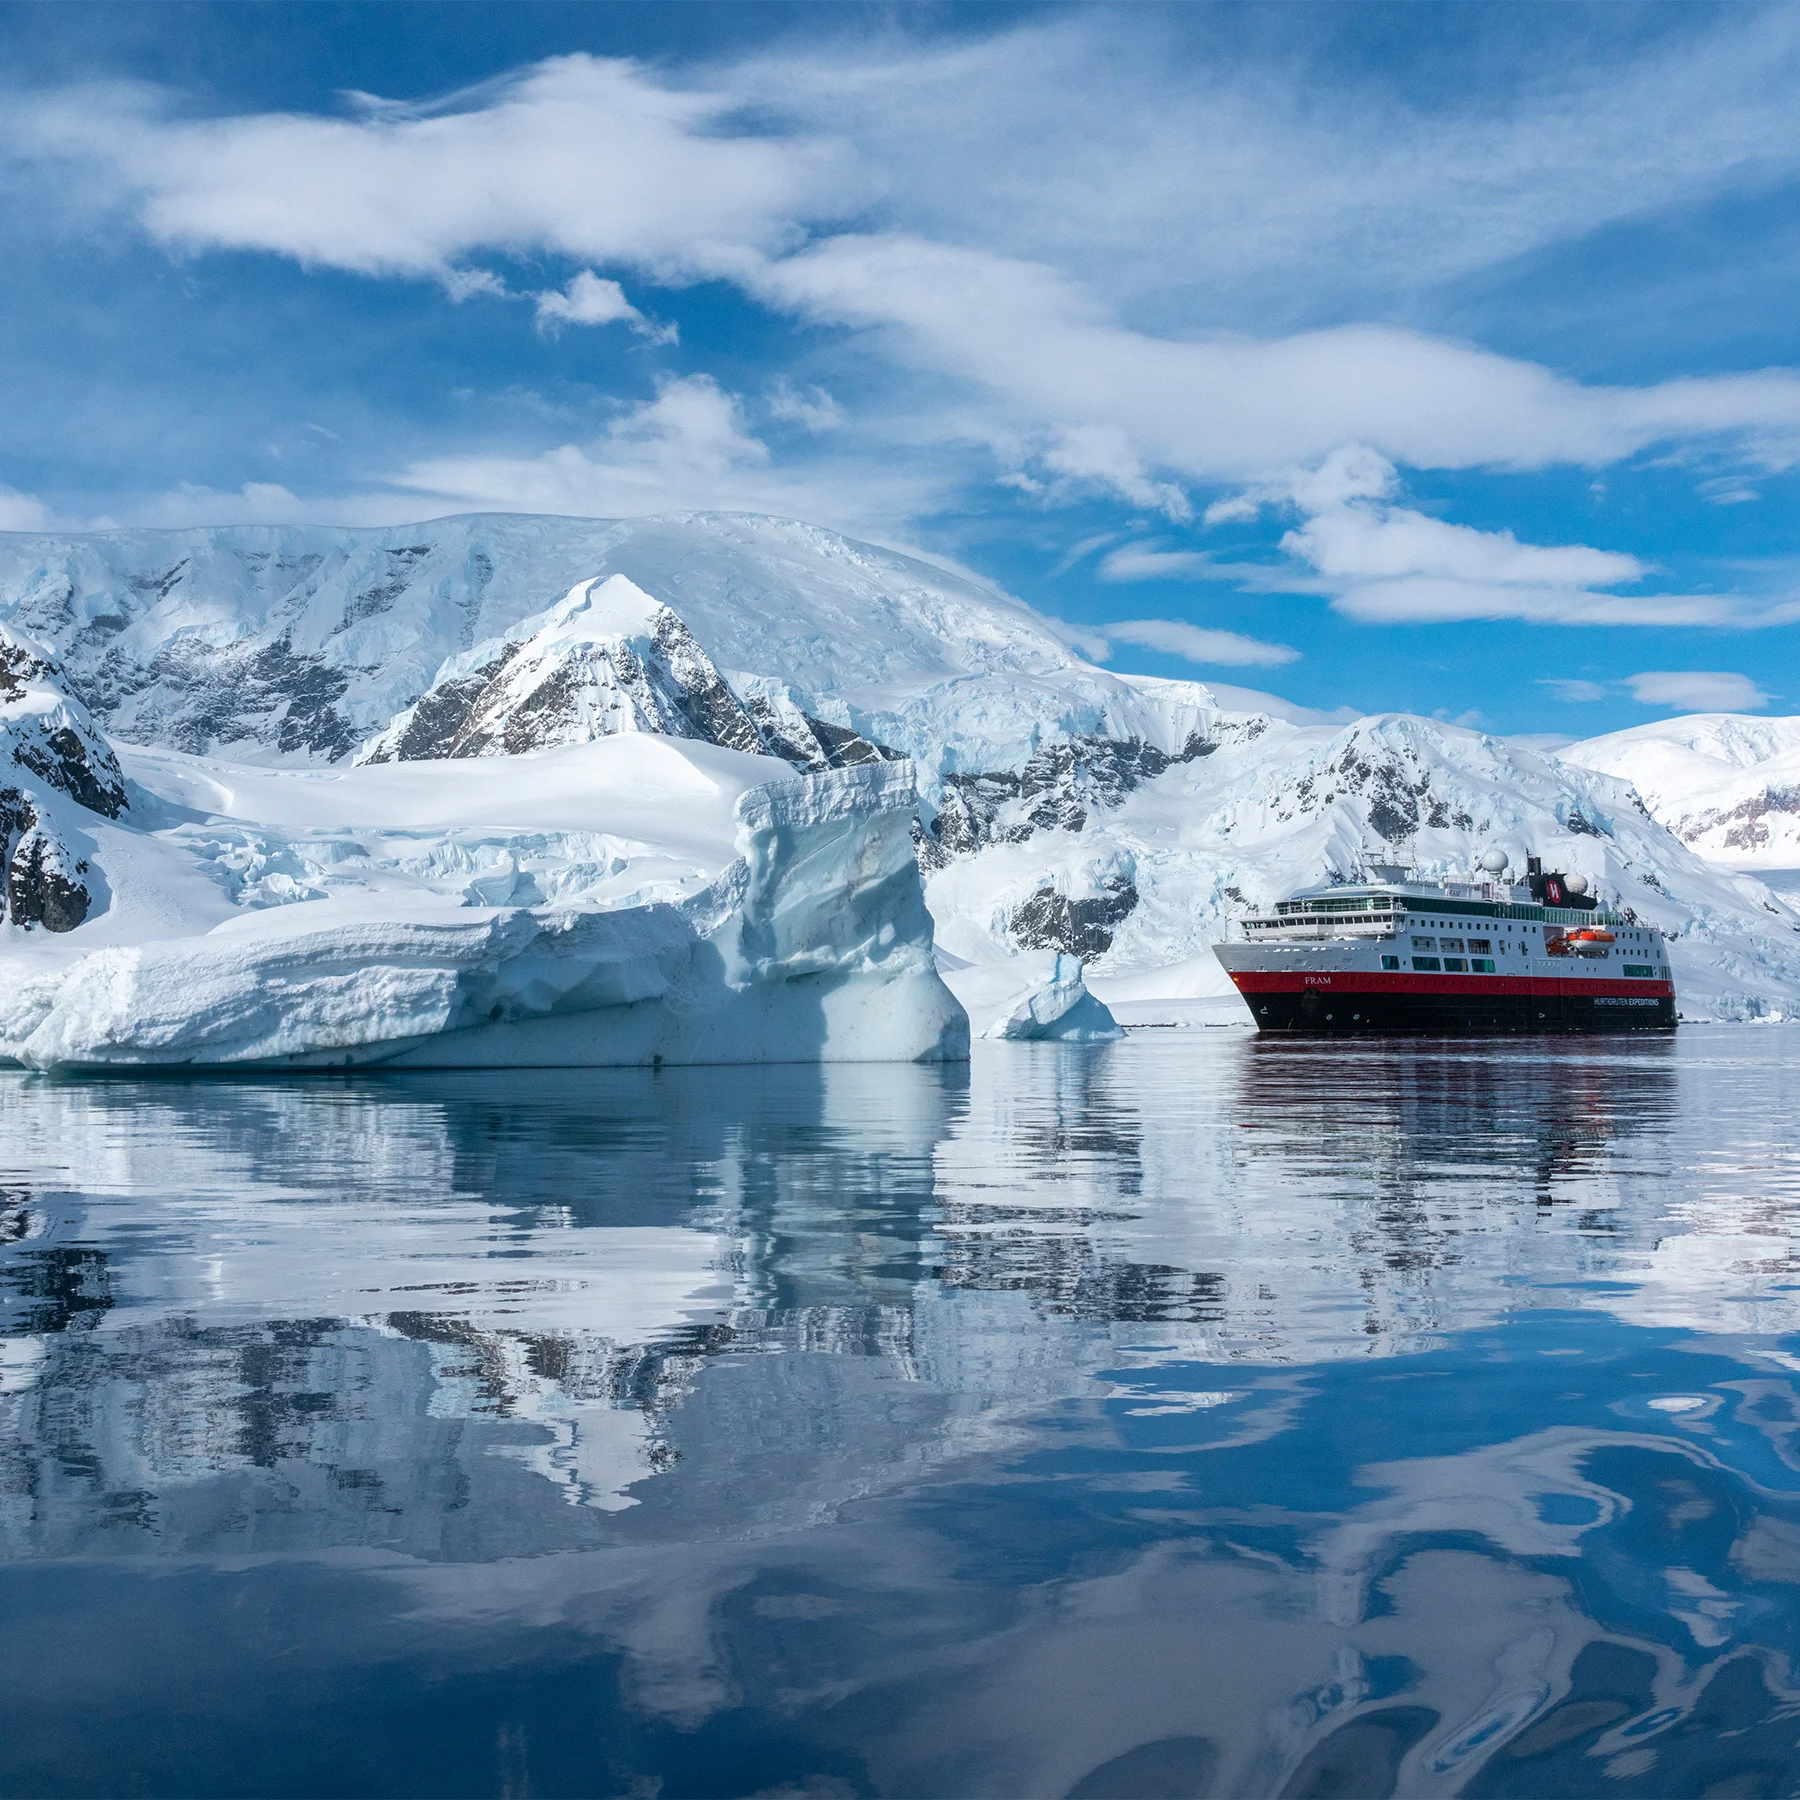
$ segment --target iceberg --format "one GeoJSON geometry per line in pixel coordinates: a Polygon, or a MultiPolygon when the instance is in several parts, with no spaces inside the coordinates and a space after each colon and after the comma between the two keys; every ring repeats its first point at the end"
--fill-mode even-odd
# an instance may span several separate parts
{"type": "Polygon", "coordinates": [[[1126,1035],[1106,1006],[1087,990],[1080,958],[1054,950],[1026,953],[998,963],[945,968],[944,979],[969,1016],[972,1031],[981,1039],[1089,1044],[1119,1041],[1126,1035]]]}
{"type": "Polygon", "coordinates": [[[39,1069],[602,1066],[729,1062],[943,1060],[967,1056],[968,1020],[939,977],[910,834],[916,799],[908,763],[804,775],[760,757],[643,735],[485,761],[308,772],[241,769],[172,753],[126,753],[142,824],[99,827],[97,855],[117,872],[108,916],[60,940],[13,934],[0,1006],[0,1053],[39,1069]]]}

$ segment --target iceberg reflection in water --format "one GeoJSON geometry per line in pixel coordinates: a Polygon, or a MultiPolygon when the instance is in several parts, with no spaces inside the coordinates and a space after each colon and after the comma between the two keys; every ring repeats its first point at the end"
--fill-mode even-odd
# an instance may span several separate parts
{"type": "Polygon", "coordinates": [[[860,1066],[191,1083],[0,1080],[0,1790],[8,1793],[797,1795],[1782,1794],[1800,1779],[1799,1151],[1786,1035],[1720,1027],[1629,1045],[1307,1044],[1223,1032],[1142,1034],[1116,1047],[984,1046],[972,1067],[860,1066]]]}

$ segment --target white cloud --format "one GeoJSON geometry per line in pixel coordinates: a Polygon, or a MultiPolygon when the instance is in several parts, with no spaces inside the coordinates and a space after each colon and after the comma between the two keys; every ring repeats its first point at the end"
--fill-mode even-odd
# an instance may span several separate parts
{"type": "Polygon", "coordinates": [[[1596,702],[1604,698],[1606,690],[1601,684],[1582,678],[1540,678],[1538,684],[1551,689],[1556,698],[1566,703],[1577,704],[1596,702]]]}
{"type": "Polygon", "coordinates": [[[441,278],[479,252],[555,252],[591,262],[623,261],[682,272],[711,271],[747,246],[778,247],[797,213],[828,212],[837,184],[834,150],[798,134],[732,131],[735,95],[675,88],[628,61],[572,54],[430,106],[366,105],[358,118],[276,113],[202,119],[176,115],[169,98],[141,86],[80,90],[14,107],[8,136],[25,153],[81,166],[130,204],[154,239],[180,249],[261,249],[301,261],[365,273],[441,278]]]}
{"type": "Polygon", "coordinates": [[[8,487],[0,486],[0,531],[30,532],[50,529],[54,522],[50,509],[37,497],[8,487]]]}
{"type": "Polygon", "coordinates": [[[1726,596],[1669,594],[1622,596],[1569,588],[1484,583],[1450,578],[1419,577],[1406,579],[1358,583],[1339,592],[1332,602],[1335,609],[1363,622],[1389,624],[1437,623],[1477,620],[1514,620],[1542,624],[1628,626],[1726,626],[1750,623],[1734,600],[1726,596]]]}
{"type": "MultiPolygon", "coordinates": [[[[732,279],[776,309],[869,334],[872,348],[959,385],[968,398],[953,428],[1023,443],[1018,473],[1057,494],[1098,489],[1182,520],[1191,481],[1255,481],[1356,444],[1419,469],[1609,463],[1656,443],[1727,437],[1768,462],[1800,455],[1800,379],[1786,370],[1670,381],[1643,388],[1583,386],[1539,365],[1388,325],[1354,324],[1262,337],[1171,335],[1124,321],[1095,248],[1115,232],[1091,201],[1037,239],[1057,261],[1007,253],[1002,204],[987,164],[965,162],[952,211],[922,174],[943,167],[933,133],[977,80],[994,89],[979,136],[992,145],[1029,109],[1011,55],[1045,79],[1107,89],[1070,59],[1099,27],[1004,33],[956,51],[887,58],[749,61],[694,89],[628,61],[569,55],[427,108],[370,103],[356,118],[293,114],[193,119],[145,88],[78,93],[17,106],[6,132],[15,152],[80,168],[171,248],[252,248],[363,273],[434,277],[460,292],[497,290],[498,277],[464,265],[484,253],[550,255],[632,266],[659,280],[732,279]],[[856,209],[887,215],[890,228],[823,235],[856,209]],[[906,115],[899,129],[869,115],[874,94],[906,115]]],[[[1203,160],[1171,161],[1189,191],[1221,183],[1275,212],[1236,241],[1266,269],[1285,265],[1307,230],[1367,238],[1387,180],[1423,157],[1407,181],[1413,245],[1469,201],[1469,182],[1502,196],[1509,227],[1484,245],[1511,254],[1538,237],[1523,191],[1549,205],[1569,170],[1510,123],[1395,113],[1385,121],[1411,149],[1397,155],[1375,119],[1338,118],[1356,174],[1348,207],[1328,156],[1311,164],[1303,195],[1283,199],[1297,146],[1332,147],[1289,105],[1234,158],[1224,121],[1248,121],[1269,83],[1254,79],[1177,109],[1203,160]],[[1450,138],[1462,187],[1432,160],[1450,138]],[[1499,142],[1514,160],[1488,167],[1499,142]]],[[[1620,71],[1610,70],[1605,126],[1570,95],[1534,94],[1523,110],[1559,120],[1557,142],[1607,144],[1607,201],[1590,182],[1564,229],[1646,196],[1617,173],[1636,153],[1684,195],[1756,162],[1800,158],[1800,136],[1780,127],[1770,67],[1794,64],[1794,30],[1773,25],[1717,33],[1694,56],[1644,59],[1622,88],[1660,96],[1696,141],[1675,154],[1665,132],[1620,122],[1620,71]],[[1750,108],[1721,127],[1675,79],[1699,66],[1750,108]]],[[[1154,160],[1179,144],[1151,131],[1096,185],[1135,218],[1138,180],[1167,195],[1173,177],[1154,160]]],[[[1005,200],[1044,210],[1074,204],[1077,155],[1039,130],[1030,139],[1053,158],[1034,187],[1022,165],[1005,200]]],[[[547,302],[548,321],[599,306],[600,275],[591,287],[547,302]]],[[[1082,103],[1083,130],[1107,138],[1104,106],[1082,103]]],[[[1170,240],[1169,223],[1137,216],[1146,245],[1170,240]]]]}
{"type": "Polygon", "coordinates": [[[987,37],[858,34],[824,50],[784,50],[748,63],[730,78],[739,91],[778,105],[814,132],[853,143],[863,165],[879,172],[890,216],[921,234],[1051,261],[1120,303],[1203,314],[1225,327],[1268,332],[1328,305],[1335,317],[1389,314],[1433,286],[1664,207],[1677,207],[1793,169],[1800,146],[1791,96],[1800,73],[1800,23],[1789,8],[1666,11],[1647,30],[1644,13],[1558,15],[1520,55],[1490,32],[1460,60],[1438,39],[1443,58],[1422,81],[1410,59],[1343,57],[1335,17],[1291,11],[1256,32],[1218,30],[1206,9],[1057,10],[987,37]]]}
{"type": "Polygon", "coordinates": [[[1579,588],[1639,581],[1647,571],[1635,556],[1574,545],[1549,547],[1521,544],[1510,531],[1487,531],[1451,524],[1406,508],[1343,504],[1318,513],[1283,538],[1282,547],[1334,581],[1355,582],[1426,575],[1473,583],[1579,588]]]}
{"type": "Polygon", "coordinates": [[[1111,644],[1101,628],[1080,625],[1046,615],[1040,615],[1053,632],[1067,644],[1095,662],[1104,662],[1111,653],[1111,644]]]}
{"type": "Polygon", "coordinates": [[[586,269],[577,273],[562,291],[550,290],[535,295],[538,330],[555,332],[565,325],[595,326],[618,322],[628,323],[632,330],[659,343],[674,343],[679,335],[675,326],[652,323],[628,300],[620,284],[586,269]]]}
{"type": "Polygon", "coordinates": [[[1201,627],[1182,621],[1154,619],[1132,620],[1085,626],[1046,616],[1044,622],[1065,642],[1096,662],[1107,661],[1118,644],[1136,645],[1197,664],[1223,666],[1279,666],[1298,660],[1301,653],[1287,646],[1262,642],[1227,630],[1201,627]]]}
{"type": "Polygon", "coordinates": [[[1626,678],[1635,699],[1641,704],[1692,712],[1729,712],[1759,710],[1771,700],[1748,676],[1729,672],[1642,672],[1626,678]]]}
{"type": "Polygon", "coordinates": [[[1085,537],[1069,548],[1050,571],[1052,577],[1063,575],[1095,551],[1117,540],[1119,534],[1115,531],[1107,531],[1085,537]]]}
{"type": "Polygon", "coordinates": [[[1636,556],[1579,545],[1545,546],[1522,543],[1509,531],[1486,531],[1447,522],[1393,503],[1399,476],[1391,464],[1364,446],[1347,446],[1317,465],[1259,485],[1225,504],[1225,518],[1285,502],[1308,515],[1280,541],[1282,549],[1316,575],[1336,610],[1366,622],[1391,624],[1513,619],[1543,624],[1620,625],[1739,625],[1774,622],[1772,613],[1759,618],[1730,595],[1620,594],[1596,590],[1641,582],[1651,571],[1636,556]]]}
{"type": "Polygon", "coordinates": [[[149,526],[174,527],[293,523],[315,518],[319,515],[284,485],[249,481],[233,493],[187,482],[172,490],[135,501],[123,511],[122,519],[103,517],[88,521],[87,529],[106,529],[118,523],[149,526]]]}
{"type": "Polygon", "coordinates": [[[1160,550],[1149,544],[1131,544],[1113,551],[1102,560],[1098,572],[1102,580],[1113,583],[1201,576],[1211,572],[1210,560],[1204,553],[1160,550]]]}
{"type": "Polygon", "coordinates": [[[704,375],[664,380],[655,398],[618,417],[600,438],[531,455],[483,454],[419,459],[387,478],[393,485],[446,509],[504,510],[600,517],[638,516],[665,511],[741,510],[797,517],[881,538],[903,529],[904,522],[943,503],[933,476],[893,465],[874,472],[835,462],[774,467],[767,445],[747,429],[741,400],[704,375]]]}
{"type": "MultiPolygon", "coordinates": [[[[188,103],[144,86],[93,88],[11,103],[0,142],[59,184],[53,198],[119,208],[170,250],[257,249],[315,266],[436,280],[455,296],[505,291],[482,256],[549,256],[584,265],[563,290],[537,296],[544,327],[617,321],[654,335],[603,267],[670,284],[721,278],[794,318],[841,327],[900,384],[938,383],[938,445],[990,444],[1009,482],[1047,502],[1097,492],[1182,521],[1194,482],[1249,484],[1210,512],[1215,521],[1255,510],[1282,469],[1305,468],[1340,491],[1288,495],[1312,518],[1392,496],[1366,487],[1371,470],[1606,464],[1654,445],[1716,441],[1773,467],[1800,456],[1800,377],[1781,369],[1631,387],[1584,385],[1531,362],[1358,317],[1428,317],[1418,297],[1438,284],[1659,207],[1683,206],[1800,168],[1792,89],[1800,68],[1800,15],[1778,9],[1689,16],[1563,56],[1547,43],[1484,91],[1430,91],[1315,56],[1303,35],[1256,34],[1252,51],[1146,13],[1057,16],[981,36],[873,38],[744,58],[693,77],[616,58],[563,56],[430,105],[361,99],[354,113],[196,117],[188,103]]],[[[1495,614],[1530,593],[1585,592],[1590,551],[1448,537],[1463,529],[1394,510],[1365,522],[1331,517],[1299,553],[1421,564],[1342,583],[1345,610],[1420,618],[1454,588],[1461,616],[1579,616],[1608,597],[1495,614]]],[[[539,457],[446,459],[420,466],[479,486],[581,490],[571,457],[612,468],[612,450],[565,446],[539,457]]],[[[1636,620],[1705,611],[1700,599],[1635,600],[1636,620]]]]}
{"type": "Polygon", "coordinates": [[[809,432],[818,433],[835,429],[843,423],[843,409],[831,394],[822,387],[815,385],[802,389],[784,377],[771,384],[766,397],[769,414],[779,420],[800,425],[809,432]]]}
{"type": "Polygon", "coordinates": [[[1200,664],[1231,666],[1279,666],[1298,660],[1301,653],[1287,646],[1262,642],[1227,630],[1200,627],[1181,621],[1145,619],[1109,623],[1100,628],[1111,640],[1137,645],[1200,664]]]}

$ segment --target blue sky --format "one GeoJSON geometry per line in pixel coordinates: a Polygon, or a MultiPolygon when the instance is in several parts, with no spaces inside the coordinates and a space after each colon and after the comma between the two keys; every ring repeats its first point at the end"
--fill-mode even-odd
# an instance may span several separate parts
{"type": "Polygon", "coordinates": [[[1112,666],[1258,688],[1309,707],[1418,710],[1506,731],[1588,735],[1683,709],[1799,709],[1800,466],[1800,8],[1597,6],[780,7],[736,4],[0,7],[0,192],[9,254],[0,305],[0,527],[316,520],[387,523],[481,508],[595,514],[726,506],[791,514],[961,562],[1027,599],[1112,666]]]}

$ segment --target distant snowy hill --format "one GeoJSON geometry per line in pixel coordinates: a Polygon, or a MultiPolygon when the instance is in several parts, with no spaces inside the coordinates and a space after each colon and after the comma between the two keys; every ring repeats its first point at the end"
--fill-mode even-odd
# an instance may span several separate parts
{"type": "MultiPolygon", "coordinates": [[[[793,521],[702,514],[627,522],[473,516],[378,532],[295,527],[0,538],[0,613],[55,647],[72,691],[130,751],[126,766],[166,800],[175,754],[200,786],[200,758],[264,766],[262,798],[234,815],[196,799],[188,836],[212,842],[234,906],[300,905],[345,888],[363,865],[441,868],[456,905],[610,905],[593,856],[519,841],[469,866],[448,816],[437,849],[395,852],[413,827],[366,828],[348,850],[288,827],[283,782],[324,793],[426,762],[416,778],[452,797],[475,777],[450,774],[456,764],[577,757],[622,737],[672,740],[687,755],[753,758],[767,769],[861,774],[889,797],[918,778],[913,846],[941,951],[971,996],[1038,1023],[1078,991],[1058,952],[1137,995],[1219,992],[1211,947],[1241,911],[1372,859],[1409,854],[1428,872],[1465,873],[1484,848],[1580,871],[1669,934],[1687,1016],[1800,1017],[1800,919],[1758,883],[1710,865],[1657,822],[1628,784],[1573,761],[1542,758],[1484,735],[1400,715],[1313,727],[1226,705],[1200,683],[1123,677],[1082,660],[1030,609],[973,579],[793,521]],[[1011,983],[956,973],[1031,952],[1054,974],[1016,1004],[1011,983]]],[[[628,766],[611,752],[588,758],[595,780],[628,766]]],[[[222,785],[247,792],[242,768],[222,785]]]]}
{"type": "Polygon", "coordinates": [[[1800,718],[1768,719],[1729,714],[1696,714],[1646,725],[1569,745],[1558,753],[1562,760],[1630,780],[1654,816],[1701,855],[1743,868],[1800,869],[1800,718]]]}

